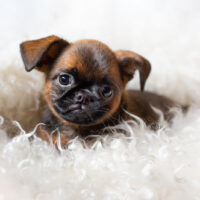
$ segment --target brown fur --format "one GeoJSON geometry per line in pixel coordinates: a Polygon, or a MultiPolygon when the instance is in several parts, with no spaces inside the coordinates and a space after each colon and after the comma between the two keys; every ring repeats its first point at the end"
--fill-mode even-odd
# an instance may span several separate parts
{"type": "Polygon", "coordinates": [[[37,133],[38,136],[42,139],[48,142],[49,143],[51,143],[57,146],[58,146],[59,141],[60,141],[60,145],[63,146],[67,145],[68,141],[69,143],[69,139],[70,138],[66,137],[66,135],[62,134],[62,133],[58,135],[59,134],[53,134],[53,132],[50,136],[50,133],[41,127],[39,127],[37,133]]]}
{"type": "MultiPolygon", "coordinates": [[[[46,84],[44,90],[44,95],[48,106],[43,116],[42,121],[48,125],[44,128],[40,127],[37,133],[39,137],[49,142],[49,135],[58,127],[61,134],[61,145],[66,145],[70,138],[72,138],[78,135],[84,137],[89,136],[87,135],[100,133],[101,129],[107,126],[111,126],[116,124],[123,120],[130,119],[130,116],[124,112],[124,109],[133,114],[143,119],[147,125],[154,129],[157,123],[158,125],[159,118],[158,114],[153,110],[152,106],[161,110],[163,113],[166,120],[170,120],[172,116],[169,111],[171,107],[177,106],[173,101],[161,96],[148,92],[125,90],[125,87],[128,81],[131,80],[136,70],[139,70],[141,91],[143,90],[151,69],[150,63],[143,57],[131,51],[122,51],[122,50],[114,52],[107,46],[99,41],[91,40],[82,40],[72,43],[70,43],[56,36],[48,36],[50,37],[25,42],[21,44],[21,54],[27,71],[31,70],[35,67],[44,73],[46,78],[46,84]],[[78,82],[76,80],[71,88],[65,90],[62,94],[83,86],[82,84],[86,82],[91,83],[104,80],[105,78],[112,82],[114,88],[115,88],[113,96],[109,102],[109,110],[101,117],[88,125],[82,125],[78,123],[71,122],[63,118],[55,109],[54,102],[56,97],[59,97],[59,93],[63,90],[53,81],[56,75],[60,73],[64,70],[68,73],[75,73],[79,75],[78,82]],[[69,135],[66,132],[66,128],[69,128],[75,134],[69,135]]],[[[52,135],[52,142],[57,145],[57,135],[52,135]]],[[[87,89],[87,84],[83,87],[87,89]]]]}

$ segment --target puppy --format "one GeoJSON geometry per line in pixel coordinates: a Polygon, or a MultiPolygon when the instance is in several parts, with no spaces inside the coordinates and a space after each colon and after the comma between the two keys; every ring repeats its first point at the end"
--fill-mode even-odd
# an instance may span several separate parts
{"type": "Polygon", "coordinates": [[[39,128],[37,132],[38,136],[49,142],[51,137],[52,140],[56,145],[58,133],[60,133],[61,141],[62,146],[66,145],[68,140],[76,136],[86,137],[91,134],[98,134],[104,127],[116,125],[121,121],[130,119],[130,116],[125,110],[143,119],[146,124],[152,128],[158,123],[159,117],[152,107],[152,106],[161,110],[168,121],[171,117],[169,109],[176,105],[173,101],[164,97],[148,92],[143,92],[147,78],[148,78],[151,68],[149,61],[143,57],[131,51],[112,51],[107,45],[95,40],[82,40],[71,43],[56,36],[50,36],[45,38],[23,42],[20,46],[21,54],[25,67],[26,71],[30,72],[34,68],[44,73],[46,82],[44,89],[44,95],[47,105],[40,121],[46,125],[39,128]],[[133,77],[136,70],[139,70],[141,91],[125,90],[125,86],[133,77]]]}

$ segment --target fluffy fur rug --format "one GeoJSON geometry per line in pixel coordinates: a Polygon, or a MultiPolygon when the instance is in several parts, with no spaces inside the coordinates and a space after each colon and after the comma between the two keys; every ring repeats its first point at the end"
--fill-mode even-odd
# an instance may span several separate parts
{"type": "MultiPolygon", "coordinates": [[[[198,0],[167,1],[155,0],[99,1],[49,1],[45,0],[25,1],[20,2],[11,0],[1,3],[0,19],[7,19],[2,25],[0,50],[1,54],[0,61],[0,180],[0,199],[11,200],[25,200],[29,199],[46,200],[68,199],[73,200],[80,199],[95,200],[195,200],[200,199],[200,70],[200,22],[200,4],[198,0]],[[52,34],[57,34],[71,41],[83,38],[89,38],[98,39],[106,43],[113,49],[126,49],[133,50],[145,56],[151,61],[153,70],[147,84],[146,90],[150,90],[169,97],[185,105],[191,105],[187,114],[183,115],[177,111],[171,128],[161,120],[162,126],[157,132],[150,131],[139,118],[137,125],[132,121],[121,123],[118,128],[127,131],[126,137],[114,128],[109,131],[113,134],[103,137],[97,137],[97,142],[90,148],[84,148],[79,138],[73,139],[68,149],[60,149],[59,153],[54,147],[42,141],[34,135],[34,128],[39,121],[41,103],[41,93],[43,85],[42,75],[36,71],[29,73],[25,72],[20,58],[18,46],[21,41],[46,36],[52,34]],[[12,132],[21,134],[11,139],[7,135],[12,132]]],[[[132,88],[138,88],[138,75],[129,85],[132,88]]]]}

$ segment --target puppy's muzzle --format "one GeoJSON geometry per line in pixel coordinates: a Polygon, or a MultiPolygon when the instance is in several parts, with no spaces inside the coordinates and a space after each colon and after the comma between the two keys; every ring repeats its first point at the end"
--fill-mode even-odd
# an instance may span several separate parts
{"type": "Polygon", "coordinates": [[[77,104],[82,104],[87,105],[91,102],[92,98],[90,97],[88,93],[81,91],[80,91],[76,93],[74,99],[74,103],[77,104]]]}

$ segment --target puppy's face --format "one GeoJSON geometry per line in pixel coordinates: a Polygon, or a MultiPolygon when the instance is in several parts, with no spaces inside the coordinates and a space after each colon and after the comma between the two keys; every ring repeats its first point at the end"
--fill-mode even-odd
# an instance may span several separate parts
{"type": "Polygon", "coordinates": [[[37,66],[39,70],[45,72],[46,76],[45,93],[45,97],[49,107],[53,114],[63,122],[71,125],[88,126],[94,125],[102,123],[111,117],[119,108],[124,87],[128,81],[132,78],[134,71],[138,68],[140,72],[142,90],[150,69],[150,64],[142,57],[132,52],[123,51],[113,52],[104,44],[100,42],[92,40],[83,40],[73,43],[69,43],[55,36],[51,36],[38,40],[25,42],[21,44],[21,49],[22,57],[24,61],[27,72],[28,71],[37,66]]]}
{"type": "Polygon", "coordinates": [[[47,83],[45,87],[45,95],[49,106],[56,116],[64,120],[64,121],[86,126],[100,123],[111,116],[116,111],[119,106],[123,85],[120,75],[118,64],[112,51],[100,42],[89,40],[84,40],[69,45],[62,53],[53,65],[49,75],[47,78],[47,83]]]}

